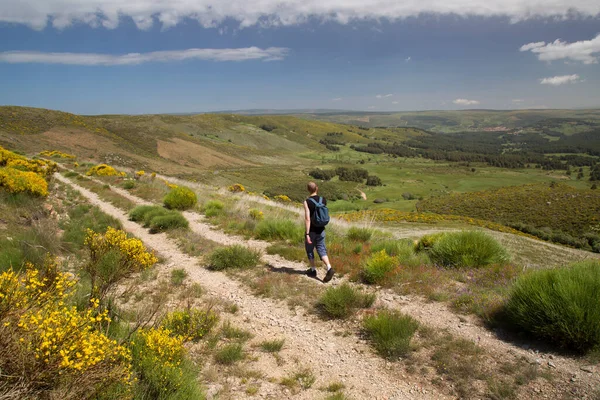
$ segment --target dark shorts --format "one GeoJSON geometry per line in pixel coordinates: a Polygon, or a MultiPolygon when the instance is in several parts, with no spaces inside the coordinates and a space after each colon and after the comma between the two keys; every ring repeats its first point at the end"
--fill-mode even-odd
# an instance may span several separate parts
{"type": "Polygon", "coordinates": [[[321,233],[309,232],[310,238],[312,242],[310,245],[305,239],[305,246],[307,255],[309,260],[314,260],[314,249],[316,248],[318,254],[321,259],[326,256],[327,256],[327,252],[325,244],[325,232],[324,229],[321,233]]]}

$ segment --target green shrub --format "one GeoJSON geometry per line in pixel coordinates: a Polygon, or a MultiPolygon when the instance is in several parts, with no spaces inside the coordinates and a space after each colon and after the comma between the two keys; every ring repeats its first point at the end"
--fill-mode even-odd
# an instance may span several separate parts
{"type": "Polygon", "coordinates": [[[188,399],[205,399],[204,395],[199,386],[197,378],[198,371],[185,356],[185,350],[178,340],[169,341],[167,331],[160,329],[151,332],[159,332],[151,337],[145,332],[136,334],[132,342],[132,364],[136,373],[137,382],[134,388],[134,398],[145,399],[177,400],[188,399]],[[161,339],[164,343],[158,344],[161,339]]]}
{"type": "Polygon", "coordinates": [[[508,321],[513,325],[537,338],[543,339],[561,346],[583,352],[600,346],[600,261],[585,261],[566,267],[548,270],[533,271],[518,278],[511,291],[505,308],[508,321]]]}
{"type": "Polygon", "coordinates": [[[234,326],[230,321],[225,321],[221,328],[221,336],[226,339],[233,340],[240,342],[244,342],[253,337],[252,333],[239,328],[234,326]]]}
{"type": "Polygon", "coordinates": [[[145,216],[151,211],[152,211],[158,208],[162,209],[162,207],[156,206],[146,205],[142,205],[136,207],[130,211],[129,215],[129,219],[132,221],[139,222],[144,221],[145,216]]]}
{"type": "Polygon", "coordinates": [[[351,227],[347,232],[347,239],[355,241],[366,242],[370,240],[373,234],[373,230],[367,228],[351,227]]]}
{"type": "Polygon", "coordinates": [[[64,229],[62,240],[73,248],[79,249],[83,247],[84,241],[87,235],[87,230],[90,229],[96,232],[105,232],[108,227],[120,228],[121,224],[118,220],[102,212],[98,207],[87,205],[78,205],[69,210],[69,219],[61,224],[61,228],[64,229]]]}
{"type": "Polygon", "coordinates": [[[447,234],[446,232],[442,232],[438,233],[430,234],[422,236],[415,246],[415,251],[419,252],[422,251],[426,250],[430,250],[437,241],[447,234]]]}
{"type": "Polygon", "coordinates": [[[150,233],[156,233],[178,228],[188,228],[189,224],[187,220],[183,215],[178,212],[172,212],[168,214],[154,217],[150,222],[150,233]]]}
{"type": "Polygon", "coordinates": [[[215,353],[214,357],[216,362],[223,365],[231,365],[240,360],[244,358],[243,348],[242,344],[238,343],[232,343],[224,346],[215,353]]]}
{"type": "Polygon", "coordinates": [[[206,310],[193,308],[189,309],[174,311],[167,314],[164,318],[161,325],[176,335],[181,335],[187,340],[196,342],[207,335],[218,322],[218,315],[210,309],[206,310]]]}
{"type": "Polygon", "coordinates": [[[138,222],[143,222],[143,227],[150,227],[150,233],[156,233],[178,228],[186,228],[190,225],[187,220],[180,212],[173,210],[168,210],[160,206],[138,206],[131,211],[129,215],[129,219],[138,222]]]}
{"type": "Polygon", "coordinates": [[[397,358],[408,353],[410,349],[410,342],[419,325],[418,321],[411,317],[394,311],[382,310],[375,315],[364,318],[363,326],[366,334],[373,346],[380,355],[386,358],[391,359],[397,358]]]}
{"type": "Polygon", "coordinates": [[[393,276],[398,264],[397,259],[388,255],[384,250],[381,251],[372,255],[365,263],[361,272],[362,279],[365,283],[372,284],[382,284],[389,280],[393,276]]]}
{"type": "Polygon", "coordinates": [[[184,210],[193,207],[197,204],[197,196],[195,192],[189,188],[182,186],[177,186],[169,191],[163,200],[165,207],[171,209],[184,210]]]}
{"type": "Polygon", "coordinates": [[[384,250],[389,256],[396,257],[399,265],[412,267],[414,266],[427,265],[431,263],[426,252],[421,252],[419,253],[415,252],[415,246],[411,240],[386,240],[374,244],[371,248],[371,253],[376,253],[384,250]]]}
{"type": "Polygon", "coordinates": [[[175,269],[171,271],[171,283],[176,286],[179,286],[183,284],[183,282],[188,275],[185,269],[179,268],[180,269],[175,269]]]}
{"type": "Polygon", "coordinates": [[[280,351],[283,347],[285,340],[281,339],[282,340],[278,340],[264,341],[260,343],[260,347],[262,351],[270,353],[275,353],[280,351]]]}
{"type": "Polygon", "coordinates": [[[211,200],[204,204],[203,208],[204,214],[208,217],[213,217],[222,214],[224,211],[224,205],[221,201],[215,200],[211,200]]]}
{"type": "Polygon", "coordinates": [[[253,268],[260,262],[260,254],[259,252],[240,245],[233,245],[231,246],[219,248],[213,251],[209,258],[209,269],[216,270],[253,268]]]}
{"type": "Polygon", "coordinates": [[[300,242],[303,240],[304,232],[303,228],[301,228],[299,224],[287,219],[267,219],[258,223],[255,230],[256,238],[264,240],[289,240],[295,242],[300,242]]]}
{"type": "Polygon", "coordinates": [[[448,233],[442,236],[435,242],[429,253],[430,258],[434,263],[448,267],[472,267],[476,268],[496,263],[504,263],[508,261],[509,257],[507,251],[492,237],[480,231],[464,231],[448,233]]]}
{"type": "Polygon", "coordinates": [[[365,294],[345,283],[337,287],[329,287],[318,301],[317,307],[325,318],[334,319],[342,319],[347,318],[354,314],[358,308],[367,308],[372,306],[376,298],[376,294],[365,294]]]}
{"type": "Polygon", "coordinates": [[[132,189],[136,186],[135,185],[134,181],[130,180],[123,182],[122,187],[125,189],[132,189]]]}

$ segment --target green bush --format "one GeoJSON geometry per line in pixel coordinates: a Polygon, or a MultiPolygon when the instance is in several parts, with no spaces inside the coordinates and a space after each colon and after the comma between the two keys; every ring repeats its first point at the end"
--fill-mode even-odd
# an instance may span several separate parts
{"type": "Polygon", "coordinates": [[[156,206],[146,205],[136,206],[133,210],[130,211],[129,215],[129,219],[133,221],[138,222],[144,221],[145,216],[150,212],[159,208],[162,209],[162,207],[156,206]]]}
{"type": "Polygon", "coordinates": [[[537,338],[543,339],[567,348],[584,352],[594,348],[600,346],[600,261],[585,261],[566,267],[548,270],[533,271],[518,278],[512,289],[506,304],[506,316],[511,324],[529,333],[537,338]]]}
{"type": "Polygon", "coordinates": [[[158,216],[154,217],[150,222],[150,233],[156,233],[178,228],[188,228],[189,224],[186,218],[181,214],[177,212],[173,212],[166,215],[158,216]]]}
{"type": "Polygon", "coordinates": [[[264,341],[260,343],[260,347],[262,351],[270,353],[276,353],[280,351],[283,347],[285,340],[283,339],[279,339],[281,340],[276,340],[264,341]]]}
{"type": "Polygon", "coordinates": [[[150,233],[156,233],[178,228],[188,228],[189,224],[186,218],[179,212],[175,210],[168,210],[160,206],[138,206],[129,213],[129,219],[138,222],[143,222],[143,227],[150,227],[150,233]]]}
{"type": "Polygon", "coordinates": [[[448,267],[472,267],[477,268],[496,263],[502,264],[509,260],[509,256],[507,252],[500,243],[490,236],[480,231],[463,231],[448,233],[442,236],[435,242],[429,253],[430,258],[434,263],[448,267]]]}
{"type": "Polygon", "coordinates": [[[324,317],[331,319],[342,319],[347,318],[354,314],[358,308],[367,308],[372,306],[376,298],[376,294],[365,294],[345,283],[337,287],[329,287],[318,301],[317,307],[324,317]]]}
{"type": "Polygon", "coordinates": [[[382,284],[389,280],[393,276],[398,264],[397,259],[388,255],[384,250],[372,255],[365,263],[361,272],[361,277],[364,282],[370,284],[382,284]]]}
{"type": "Polygon", "coordinates": [[[238,343],[232,343],[224,346],[215,353],[214,357],[216,362],[223,365],[231,365],[240,360],[244,358],[243,348],[242,344],[238,343]]]}
{"type": "Polygon", "coordinates": [[[125,189],[132,189],[136,186],[135,185],[134,181],[130,180],[126,180],[128,181],[123,182],[122,187],[125,189]]]}
{"type": "Polygon", "coordinates": [[[383,310],[374,315],[364,318],[363,327],[366,334],[373,346],[380,355],[386,358],[391,359],[397,358],[408,353],[410,349],[410,342],[419,325],[418,321],[411,317],[398,312],[383,310]]]}
{"type": "Polygon", "coordinates": [[[447,234],[446,232],[439,232],[441,233],[428,234],[421,237],[415,246],[415,251],[420,252],[426,250],[430,250],[437,241],[447,234]]]}
{"type": "Polygon", "coordinates": [[[211,200],[207,202],[206,202],[203,207],[203,211],[207,218],[208,217],[213,217],[222,214],[224,211],[224,205],[221,201],[215,200],[211,200]]]}
{"type": "Polygon", "coordinates": [[[255,234],[258,239],[267,240],[289,240],[295,242],[301,242],[304,237],[304,231],[299,224],[287,219],[266,219],[257,223],[255,230],[255,234]]]}
{"type": "Polygon", "coordinates": [[[219,318],[217,314],[210,309],[204,310],[193,308],[191,309],[179,310],[168,313],[164,318],[161,325],[170,331],[174,334],[183,336],[186,340],[190,340],[196,342],[207,335],[217,323],[219,318]]]}
{"type": "Polygon", "coordinates": [[[169,191],[163,200],[164,206],[170,209],[184,210],[193,207],[197,204],[197,196],[195,192],[189,188],[182,186],[177,186],[169,191]]]}
{"type": "Polygon", "coordinates": [[[213,251],[209,258],[209,269],[216,270],[253,268],[260,262],[260,254],[259,252],[240,245],[233,245],[227,247],[219,248],[213,251]]]}
{"type": "Polygon", "coordinates": [[[136,373],[137,381],[134,387],[134,399],[143,399],[173,400],[196,399],[205,399],[197,379],[198,372],[191,362],[182,355],[174,355],[170,360],[154,346],[149,346],[143,335],[136,335],[132,342],[132,363],[136,373]]]}
{"type": "Polygon", "coordinates": [[[415,247],[412,241],[407,239],[408,240],[388,240],[375,243],[371,248],[371,253],[376,253],[384,250],[389,256],[396,257],[399,265],[411,267],[430,264],[429,258],[426,252],[415,252],[415,247]]]}
{"type": "Polygon", "coordinates": [[[69,210],[69,219],[60,224],[64,232],[62,240],[70,246],[74,248],[79,249],[83,247],[84,241],[87,235],[87,230],[90,229],[96,232],[105,232],[109,226],[115,228],[121,228],[121,223],[114,218],[102,212],[98,207],[87,205],[79,205],[69,210]]]}
{"type": "Polygon", "coordinates": [[[171,283],[176,286],[178,286],[182,285],[185,279],[188,275],[185,269],[179,268],[180,269],[175,269],[171,271],[171,283]]]}
{"type": "Polygon", "coordinates": [[[366,242],[370,240],[373,234],[373,230],[368,228],[351,227],[347,232],[347,239],[355,241],[366,242]]]}

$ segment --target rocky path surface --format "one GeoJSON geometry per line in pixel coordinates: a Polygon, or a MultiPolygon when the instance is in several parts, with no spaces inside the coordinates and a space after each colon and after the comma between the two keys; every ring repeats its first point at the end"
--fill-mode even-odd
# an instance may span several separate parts
{"type": "MultiPolygon", "coordinates": [[[[373,355],[371,350],[362,342],[352,338],[340,338],[332,335],[336,328],[336,323],[316,320],[309,315],[294,315],[283,302],[255,297],[244,286],[220,273],[211,272],[197,266],[197,260],[182,254],[175,244],[170,242],[164,235],[150,235],[139,225],[127,220],[127,216],[120,210],[101,200],[94,194],[57,174],[58,179],[77,188],[94,204],[122,221],[126,229],[166,257],[169,265],[186,269],[191,277],[210,289],[216,295],[235,301],[242,310],[242,314],[250,317],[252,331],[261,332],[268,336],[274,329],[298,350],[298,354],[305,357],[307,365],[313,366],[315,372],[329,374],[332,380],[338,379],[345,382],[357,398],[384,398],[389,399],[416,398],[446,398],[435,387],[412,376],[406,377],[393,372],[385,361],[373,355]]],[[[588,367],[576,359],[558,354],[541,353],[525,343],[517,344],[501,340],[498,335],[482,326],[476,317],[459,315],[451,311],[445,303],[428,302],[418,296],[401,296],[388,289],[378,289],[378,304],[395,309],[412,316],[430,327],[450,332],[454,335],[471,341],[483,347],[497,363],[510,362],[524,358],[533,365],[559,374],[562,386],[576,382],[591,390],[600,386],[600,367],[588,367]]],[[[184,214],[190,223],[190,229],[206,238],[223,245],[240,244],[263,252],[270,243],[258,240],[247,240],[241,237],[227,234],[204,221],[204,216],[187,210],[184,214]]],[[[277,255],[263,254],[262,258],[267,264],[301,271],[306,268],[304,264],[287,260],[277,255]]],[[[137,204],[153,204],[130,194],[125,190],[111,186],[112,190],[137,204]]],[[[332,284],[340,283],[335,277],[332,284]]]]}
{"type": "MultiPolygon", "coordinates": [[[[388,368],[387,363],[373,353],[367,345],[353,337],[335,336],[336,323],[317,320],[312,316],[301,311],[295,312],[282,302],[254,296],[241,284],[219,272],[212,272],[199,266],[197,260],[182,253],[174,242],[164,234],[149,234],[146,229],[134,222],[130,221],[123,211],[102,200],[94,193],[76,184],[63,176],[56,174],[56,179],[77,190],[92,204],[97,206],[104,212],[121,221],[125,230],[136,236],[165,259],[164,263],[168,269],[181,268],[186,270],[190,280],[200,283],[212,295],[235,302],[241,310],[231,318],[237,325],[252,332],[257,336],[270,339],[285,337],[286,347],[282,355],[298,360],[298,364],[311,368],[318,379],[312,388],[296,394],[289,393],[289,398],[310,399],[323,397],[323,393],[315,389],[334,381],[343,382],[346,387],[345,393],[353,398],[386,399],[443,399],[447,397],[430,384],[413,380],[403,379],[388,368]]],[[[197,222],[191,223],[197,227],[210,228],[197,222]]],[[[283,371],[271,371],[276,377],[283,371]]],[[[211,233],[211,239],[218,241],[215,235],[211,233]]],[[[137,199],[139,204],[147,203],[137,199]]]]}

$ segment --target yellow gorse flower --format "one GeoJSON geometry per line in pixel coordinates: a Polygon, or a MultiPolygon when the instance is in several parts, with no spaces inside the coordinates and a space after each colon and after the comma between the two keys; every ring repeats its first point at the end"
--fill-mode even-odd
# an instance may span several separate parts
{"type": "Polygon", "coordinates": [[[90,168],[86,173],[87,176],[93,176],[91,175],[102,176],[117,176],[121,174],[122,173],[118,172],[115,168],[106,164],[100,164],[90,168]]]}
{"type": "Polygon", "coordinates": [[[88,229],[84,245],[89,249],[91,258],[94,261],[104,254],[110,251],[117,250],[122,254],[121,260],[123,267],[131,271],[141,271],[155,264],[158,260],[156,256],[152,253],[148,252],[142,241],[135,238],[129,238],[124,231],[108,227],[106,233],[101,234],[88,229]]]}
{"type": "Polygon", "coordinates": [[[56,150],[48,151],[50,150],[45,150],[39,153],[40,156],[51,157],[56,157],[68,159],[75,159],[76,157],[77,156],[71,154],[65,153],[56,150]]]}

